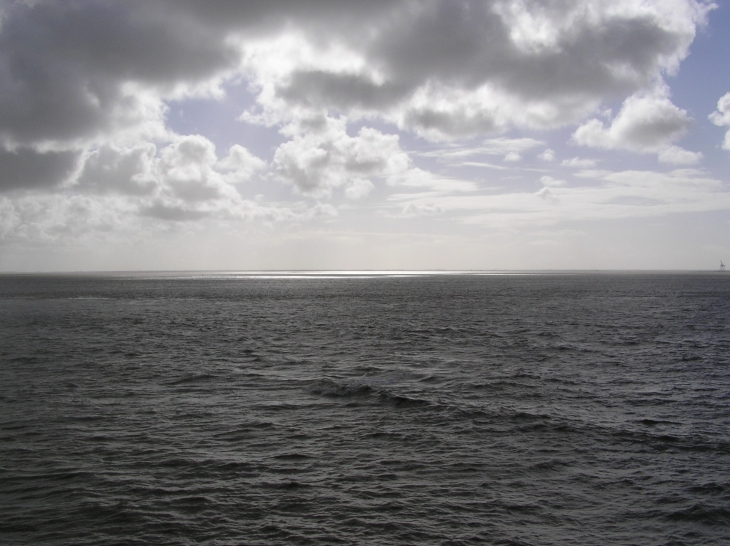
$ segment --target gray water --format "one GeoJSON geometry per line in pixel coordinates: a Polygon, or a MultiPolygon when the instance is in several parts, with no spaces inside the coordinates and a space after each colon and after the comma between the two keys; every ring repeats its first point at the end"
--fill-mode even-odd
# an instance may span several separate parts
{"type": "Polygon", "coordinates": [[[601,545],[729,544],[730,528],[730,276],[706,274],[567,274],[559,275],[455,275],[274,278],[229,275],[193,276],[0,276],[0,544],[468,544],[601,545]]]}

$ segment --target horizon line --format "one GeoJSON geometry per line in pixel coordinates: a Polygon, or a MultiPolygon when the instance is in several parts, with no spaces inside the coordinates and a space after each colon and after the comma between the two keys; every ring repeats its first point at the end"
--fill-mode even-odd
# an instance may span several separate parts
{"type": "Polygon", "coordinates": [[[522,274],[621,273],[720,273],[725,271],[718,269],[618,269],[605,268],[527,269],[440,269],[435,269],[154,269],[146,270],[142,269],[130,270],[70,270],[0,271],[0,276],[17,275],[70,275],[158,275],[181,274],[216,275],[230,276],[235,275],[267,275],[278,276],[295,274],[306,276],[317,276],[328,275],[349,276],[366,275],[370,276],[405,275],[457,275],[522,274]]]}

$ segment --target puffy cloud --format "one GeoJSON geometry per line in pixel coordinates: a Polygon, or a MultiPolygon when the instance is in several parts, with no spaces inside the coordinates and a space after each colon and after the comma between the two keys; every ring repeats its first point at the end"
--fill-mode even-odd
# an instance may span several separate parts
{"type": "Polygon", "coordinates": [[[206,1],[204,9],[194,1],[151,0],[143,3],[114,0],[74,0],[67,2],[10,2],[3,4],[0,34],[0,140],[7,146],[44,146],[59,150],[78,150],[125,138],[125,144],[165,138],[166,100],[195,96],[221,96],[223,82],[242,75],[249,79],[262,112],[249,118],[278,124],[328,111],[344,113],[352,119],[373,115],[435,140],[506,129],[510,127],[549,127],[577,121],[600,103],[641,89],[678,65],[711,6],[698,0],[564,0],[547,2],[535,0],[473,0],[373,1],[363,5],[326,0],[231,3],[223,0],[206,1]]]}
{"type": "Polygon", "coordinates": [[[351,184],[345,189],[345,193],[347,197],[354,200],[363,198],[367,196],[372,190],[375,186],[369,180],[365,179],[358,178],[353,180],[351,184]]]}
{"type": "MultiPolygon", "coordinates": [[[[717,106],[717,110],[710,115],[709,118],[716,126],[730,126],[730,93],[728,93],[719,99],[717,106]]],[[[727,131],[723,143],[723,149],[730,150],[730,131],[727,131]]]]}
{"type": "Polygon", "coordinates": [[[596,148],[613,149],[622,149],[641,152],[655,152],[665,146],[667,142],[678,138],[685,133],[691,122],[685,111],[678,108],[665,96],[639,96],[629,97],[624,103],[620,111],[607,128],[599,119],[593,119],[580,126],[573,135],[573,140],[578,144],[596,148]]]}
{"type": "Polygon", "coordinates": [[[551,149],[545,149],[542,153],[537,156],[544,161],[549,162],[554,161],[555,157],[555,152],[551,149]]]}
{"type": "Polygon", "coordinates": [[[361,193],[365,186],[362,181],[367,177],[390,177],[406,171],[410,166],[410,159],[400,147],[398,135],[386,135],[375,129],[365,127],[361,128],[356,136],[350,137],[346,131],[347,120],[343,118],[332,118],[328,117],[321,120],[321,125],[302,134],[298,134],[291,140],[279,146],[274,155],[273,166],[280,178],[292,184],[301,192],[316,195],[330,195],[333,189],[349,183],[361,186],[361,190],[351,190],[349,196],[352,197],[353,191],[361,193]]]}
{"type": "MultiPolygon", "coordinates": [[[[711,5],[690,0],[654,1],[574,1],[500,0],[494,2],[437,0],[418,2],[383,2],[374,5],[370,13],[360,13],[357,27],[350,16],[325,28],[307,21],[291,23],[300,33],[286,40],[264,39],[246,46],[246,65],[259,91],[258,102],[272,121],[286,119],[306,111],[332,109],[351,115],[377,115],[433,140],[500,130],[513,126],[550,127],[576,121],[603,101],[641,90],[666,72],[676,68],[711,5]]],[[[312,4],[314,14],[320,6],[312,4]]]]}
{"type": "Polygon", "coordinates": [[[218,163],[219,170],[228,174],[228,181],[245,181],[252,177],[254,173],[263,169],[266,167],[266,163],[242,146],[235,144],[230,149],[227,156],[223,160],[218,163]]]}
{"type": "Polygon", "coordinates": [[[107,144],[91,152],[86,159],[77,181],[80,188],[93,190],[99,193],[118,193],[130,195],[149,195],[154,191],[157,185],[152,171],[156,149],[155,145],[150,143],[136,145],[127,149],[107,144]]]}
{"type": "Polygon", "coordinates": [[[661,161],[676,163],[695,163],[702,155],[690,152],[670,144],[685,134],[691,124],[691,120],[685,111],[677,107],[667,98],[665,89],[660,89],[651,94],[641,94],[632,96],[625,100],[619,113],[611,122],[609,126],[597,119],[590,120],[582,125],[573,133],[572,140],[577,144],[595,148],[600,148],[612,150],[619,149],[642,153],[658,153],[661,161]]]}
{"type": "Polygon", "coordinates": [[[127,198],[129,206],[143,216],[172,221],[184,221],[197,220],[213,215],[224,217],[251,217],[253,209],[261,208],[243,199],[233,184],[249,180],[257,171],[266,167],[264,162],[239,145],[233,145],[223,159],[218,158],[215,147],[211,141],[199,135],[177,136],[172,142],[158,151],[154,144],[148,143],[125,148],[109,145],[101,146],[88,155],[72,189],[104,195],[115,195],[127,198]]]}
{"type": "Polygon", "coordinates": [[[250,179],[255,172],[266,167],[264,162],[239,145],[233,145],[225,158],[219,161],[213,142],[200,135],[179,136],[158,152],[156,145],[149,143],[139,144],[129,148],[123,148],[112,145],[104,145],[88,154],[76,181],[78,188],[92,190],[97,193],[111,193],[142,196],[151,195],[166,195],[188,202],[197,202],[226,197],[234,200],[236,196],[232,183],[250,179]]]}
{"type": "Polygon", "coordinates": [[[188,202],[197,202],[218,199],[227,196],[232,197],[233,188],[226,183],[221,175],[214,169],[217,159],[213,143],[198,134],[179,139],[163,150],[156,167],[161,179],[165,182],[165,191],[175,198],[188,202]]]}

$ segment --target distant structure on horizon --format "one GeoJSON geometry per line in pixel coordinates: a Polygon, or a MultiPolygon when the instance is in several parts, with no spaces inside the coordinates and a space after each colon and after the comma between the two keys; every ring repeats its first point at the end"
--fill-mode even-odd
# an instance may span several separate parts
{"type": "Polygon", "coordinates": [[[724,272],[726,271],[725,266],[725,265],[721,260],[720,265],[720,270],[718,271],[724,272]]]}

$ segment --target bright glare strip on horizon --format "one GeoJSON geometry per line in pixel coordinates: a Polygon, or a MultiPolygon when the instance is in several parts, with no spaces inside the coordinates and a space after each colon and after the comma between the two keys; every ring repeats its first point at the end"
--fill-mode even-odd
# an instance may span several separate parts
{"type": "Polygon", "coordinates": [[[460,271],[387,271],[324,271],[272,272],[234,272],[203,274],[191,276],[185,278],[216,278],[239,279],[356,279],[386,277],[403,277],[436,276],[451,276],[455,275],[470,276],[497,275],[523,275],[527,273],[460,271]]]}
{"type": "Polygon", "coordinates": [[[522,276],[539,274],[542,272],[508,271],[472,271],[464,270],[458,271],[436,270],[379,270],[375,271],[359,270],[345,270],[341,271],[214,271],[206,272],[194,271],[131,273],[131,278],[178,279],[317,279],[356,279],[379,278],[399,278],[433,276],[522,276]]]}

